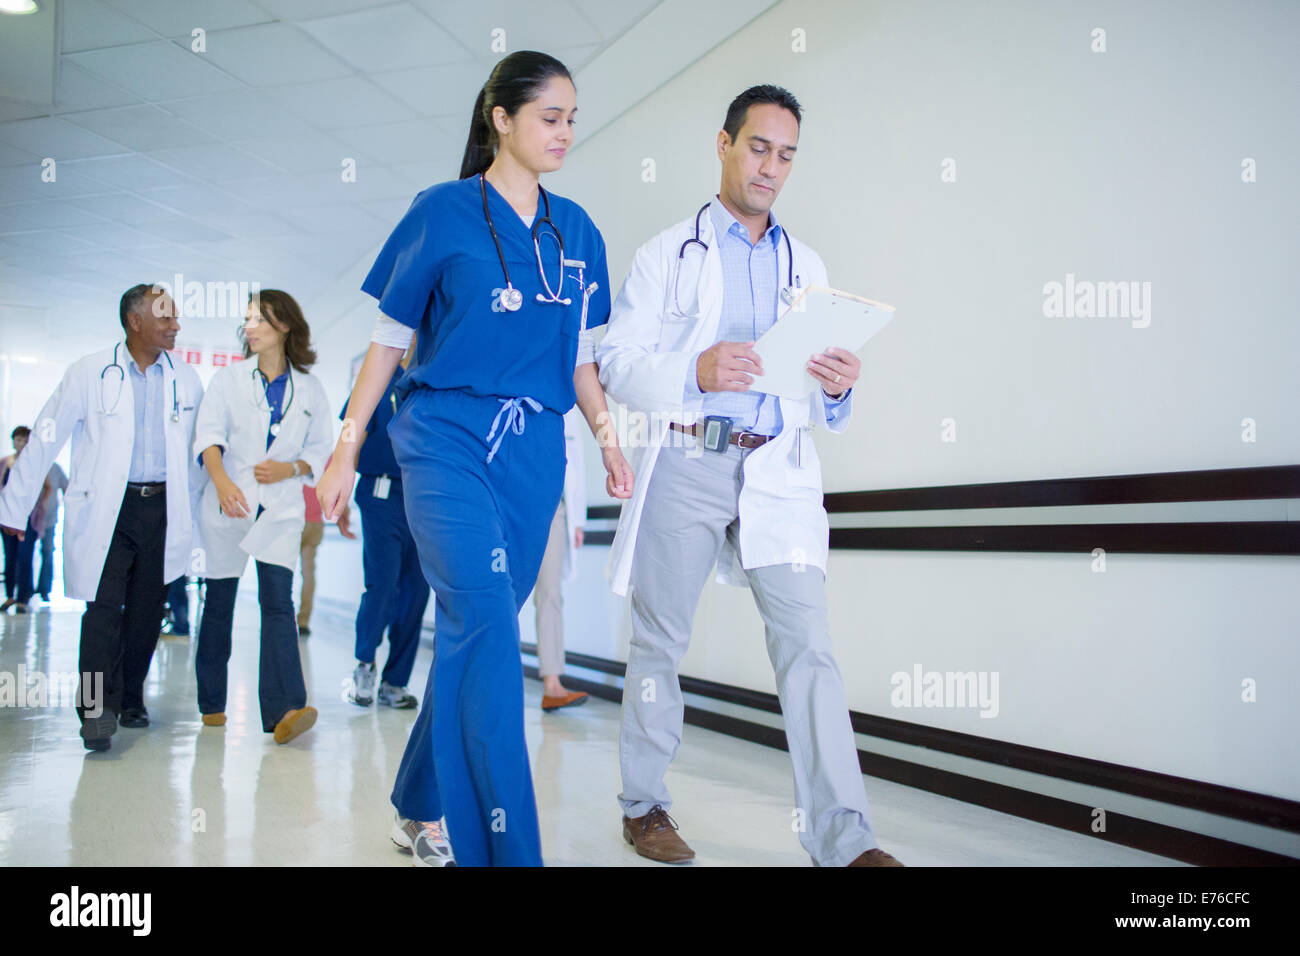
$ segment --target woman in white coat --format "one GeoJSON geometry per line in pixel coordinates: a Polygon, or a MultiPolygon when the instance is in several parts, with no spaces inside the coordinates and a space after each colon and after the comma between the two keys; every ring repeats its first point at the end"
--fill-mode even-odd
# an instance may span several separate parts
{"type": "Polygon", "coordinates": [[[199,520],[205,550],[207,591],[196,656],[199,707],[205,726],[224,726],[234,604],[239,580],[251,555],[256,561],[261,622],[259,699],[263,731],[273,734],[277,743],[285,743],[312,727],[318,712],[307,704],[292,597],[292,583],[305,517],[302,486],[322,474],[333,443],[332,418],[323,385],[307,371],[315,360],[307,324],[296,301],[281,290],[263,290],[250,301],[243,332],[246,361],[224,368],[213,377],[198,413],[194,449],[212,479],[204,491],[199,520]]]}

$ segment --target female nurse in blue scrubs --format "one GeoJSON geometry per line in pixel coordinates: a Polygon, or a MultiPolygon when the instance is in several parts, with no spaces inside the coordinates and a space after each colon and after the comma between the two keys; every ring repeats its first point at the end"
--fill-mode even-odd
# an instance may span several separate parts
{"type": "Polygon", "coordinates": [[[422,191],[387,241],[361,288],[379,302],[380,316],[349,404],[349,419],[316,492],[328,521],[340,511],[352,491],[360,436],[415,330],[419,329],[416,358],[399,384],[399,409],[388,430],[402,474],[406,512],[423,570],[435,595],[435,662],[393,789],[395,843],[412,849],[416,864],[446,865],[453,860],[460,865],[541,865],[539,827],[525,740],[518,615],[535,582],[562,489],[565,465],[563,414],[577,402],[601,447],[610,495],[630,498],[633,478],[606,417],[589,330],[607,322],[610,299],[604,239],[580,206],[541,187],[539,176],[559,169],[573,140],[576,91],[565,65],[545,54],[520,50],[497,63],[475,105],[460,178],[422,191]]]}

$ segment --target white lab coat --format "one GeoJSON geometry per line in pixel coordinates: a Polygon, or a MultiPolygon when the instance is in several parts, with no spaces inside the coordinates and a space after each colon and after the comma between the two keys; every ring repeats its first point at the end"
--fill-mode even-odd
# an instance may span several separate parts
{"type": "Polygon", "coordinates": [[[193,446],[195,458],[212,445],[223,446],[223,469],[242,492],[250,510],[243,518],[222,514],[216,485],[210,481],[204,491],[199,516],[206,558],[205,576],[215,578],[240,577],[250,555],[257,560],[294,569],[297,565],[305,520],[304,483],[318,479],[333,448],[333,422],[324,388],[314,375],[292,370],[292,388],[286,386],[287,408],[278,433],[268,450],[266,440],[271,417],[260,375],[256,375],[255,357],[221,369],[211,380],[198,415],[193,446]],[[256,482],[254,466],[269,459],[291,463],[301,458],[311,466],[311,476],[299,476],[268,484],[256,482]],[[259,505],[266,510],[256,518],[259,505]]]}
{"type": "Polygon", "coordinates": [[[567,532],[565,556],[562,575],[565,580],[572,580],[576,575],[576,563],[573,555],[576,530],[584,525],[587,509],[585,479],[585,456],[582,434],[587,427],[585,418],[576,405],[564,417],[564,430],[566,454],[566,469],[563,495],[566,508],[566,528],[567,532]]]}
{"type": "MultiPolygon", "coordinates": [[[[74,361],[34,422],[28,444],[16,462],[0,500],[0,524],[23,529],[50,468],[66,441],[72,440],[69,484],[64,494],[65,507],[63,549],[65,592],[70,599],[94,601],[128,481],[134,442],[134,392],[129,380],[131,357],[124,342],[117,348],[117,361],[127,379],[123,382],[113,368],[114,350],[109,348],[74,361]]],[[[197,373],[187,364],[163,357],[163,424],[165,451],[167,524],[163,584],[189,572],[197,540],[195,522],[199,492],[207,476],[189,454],[203,389],[197,373]],[[172,422],[174,381],[180,421],[172,422]]]]}
{"type": "MultiPolygon", "coordinates": [[[[694,236],[695,215],[648,240],[637,252],[629,273],[613,305],[606,335],[598,348],[599,378],[607,393],[631,412],[649,415],[643,432],[647,442],[634,450],[635,491],[623,505],[606,573],[615,594],[627,595],[635,543],[655,464],[672,420],[689,425],[702,415],[702,397],[683,403],[687,377],[696,375],[695,356],[715,343],[722,311],[723,276],[710,215],[700,216],[701,238],[709,246],[700,267],[698,246],[693,246],[695,262],[683,276],[680,293],[683,315],[677,313],[672,289],[681,243],[694,236]],[[690,278],[699,271],[697,308],[695,284],[690,278]]],[[[740,501],[740,555],[726,542],[718,562],[718,581],[747,588],[743,569],[789,563],[826,569],[829,531],[823,503],[820,463],[809,435],[802,435],[802,465],[795,465],[798,432],[819,423],[839,432],[847,426],[849,406],[834,425],[827,420],[820,390],[801,400],[779,399],[783,427],[778,437],[747,454],[740,501]]],[[[791,236],[796,283],[827,285],[825,266],[815,252],[791,236]]],[[[778,247],[778,281],[783,288],[788,274],[785,242],[778,247]]],[[[690,453],[716,454],[698,447],[690,453]]],[[[673,432],[673,436],[690,442],[690,437],[673,432]]]]}

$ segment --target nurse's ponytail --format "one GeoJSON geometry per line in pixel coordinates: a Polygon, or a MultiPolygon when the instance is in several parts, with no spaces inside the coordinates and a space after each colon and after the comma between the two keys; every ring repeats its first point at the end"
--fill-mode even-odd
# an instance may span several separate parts
{"type": "Polygon", "coordinates": [[[485,85],[480,91],[475,103],[467,142],[460,172],[460,179],[469,178],[485,171],[494,159],[493,143],[494,139],[493,130],[487,120],[484,107],[487,88],[485,85]]]}
{"type": "Polygon", "coordinates": [[[509,116],[515,115],[520,107],[536,98],[550,79],[559,75],[572,80],[569,70],[557,58],[535,51],[516,51],[499,61],[476,99],[459,178],[464,179],[484,173],[494,160],[498,144],[498,136],[491,116],[495,108],[500,105],[509,116]]]}

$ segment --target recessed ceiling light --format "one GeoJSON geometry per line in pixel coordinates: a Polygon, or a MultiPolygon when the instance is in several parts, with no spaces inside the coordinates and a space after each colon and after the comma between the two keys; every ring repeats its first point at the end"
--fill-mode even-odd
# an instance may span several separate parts
{"type": "Polygon", "coordinates": [[[0,13],[12,15],[21,15],[35,13],[39,9],[36,0],[0,0],[0,13]]]}

